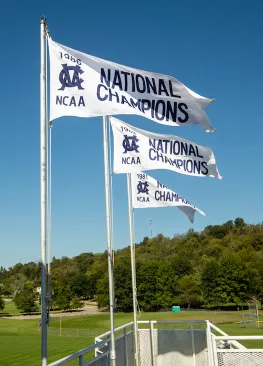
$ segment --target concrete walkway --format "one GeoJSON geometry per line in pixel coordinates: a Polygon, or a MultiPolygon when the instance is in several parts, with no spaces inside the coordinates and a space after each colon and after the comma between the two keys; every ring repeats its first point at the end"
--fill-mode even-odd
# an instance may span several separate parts
{"type": "MultiPolygon", "coordinates": [[[[50,315],[52,318],[57,317],[64,317],[81,316],[90,315],[101,314],[105,314],[105,312],[100,312],[97,306],[87,305],[85,305],[82,309],[74,311],[70,311],[64,312],[61,313],[57,311],[55,312],[51,312],[50,315]]],[[[40,319],[42,315],[38,314],[40,315],[29,315],[9,316],[4,316],[0,318],[13,319],[21,320],[30,319],[40,319]]]]}

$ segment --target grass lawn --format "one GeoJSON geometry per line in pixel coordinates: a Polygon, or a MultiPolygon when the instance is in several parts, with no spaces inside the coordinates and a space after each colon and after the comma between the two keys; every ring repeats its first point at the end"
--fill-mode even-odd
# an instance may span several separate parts
{"type": "MultiPolygon", "coordinates": [[[[3,314],[16,315],[20,315],[20,312],[16,307],[15,303],[12,301],[7,301],[9,300],[5,301],[5,308],[2,310],[0,310],[0,315],[3,314]]],[[[39,309],[40,312],[41,310],[40,305],[38,305],[39,309]]]]}
{"type": "MultiPolygon", "coordinates": [[[[27,365],[34,366],[40,364],[40,331],[38,328],[39,320],[17,320],[10,318],[6,319],[0,318],[0,366],[22,366],[27,365]]],[[[86,347],[94,342],[94,336],[105,332],[109,330],[109,314],[99,314],[86,316],[62,317],[62,329],[68,328],[89,329],[92,335],[87,337],[48,335],[48,359],[49,363],[86,347]]],[[[197,319],[207,319],[212,320],[215,324],[239,321],[242,316],[241,312],[228,312],[187,311],[179,313],[166,312],[150,313],[141,313],[139,320],[174,320],[197,319]]],[[[226,324],[218,326],[228,334],[251,335],[263,335],[263,329],[248,329],[240,328],[239,324],[226,324]]],[[[118,312],[115,316],[115,327],[117,327],[131,321],[134,316],[130,313],[126,314],[118,312]]],[[[55,329],[60,327],[60,318],[53,318],[50,326],[55,329]]],[[[253,348],[263,348],[263,342],[259,341],[254,341],[253,348]]]]}
{"type": "Polygon", "coordinates": [[[14,302],[12,301],[5,301],[5,308],[2,310],[0,310],[0,314],[4,314],[2,313],[9,314],[19,314],[19,312],[16,307],[14,302]]]}

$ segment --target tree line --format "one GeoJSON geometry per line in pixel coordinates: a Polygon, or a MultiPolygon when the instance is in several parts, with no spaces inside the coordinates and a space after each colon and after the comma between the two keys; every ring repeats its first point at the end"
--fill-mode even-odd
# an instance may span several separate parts
{"type": "MultiPolygon", "coordinates": [[[[263,224],[250,225],[246,223],[241,217],[219,225],[208,226],[201,232],[196,232],[191,229],[187,233],[169,238],[160,234],[153,238],[145,237],[142,242],[135,245],[136,251],[137,294],[139,307],[145,311],[155,311],[175,305],[180,305],[186,307],[221,307],[231,304],[238,306],[253,298],[259,300],[263,298],[263,224]]],[[[59,259],[53,258],[51,265],[51,308],[64,310],[82,307],[85,299],[96,300],[99,307],[107,309],[109,304],[108,288],[107,251],[103,253],[83,253],[73,258],[63,257],[59,259]]],[[[12,296],[19,311],[28,312],[36,310],[38,297],[36,290],[40,285],[41,268],[39,263],[30,262],[26,264],[19,263],[7,269],[0,266],[0,309],[4,307],[3,297],[12,296]]],[[[115,303],[116,311],[132,311],[132,305],[130,247],[115,251],[114,257],[115,303]]]]}

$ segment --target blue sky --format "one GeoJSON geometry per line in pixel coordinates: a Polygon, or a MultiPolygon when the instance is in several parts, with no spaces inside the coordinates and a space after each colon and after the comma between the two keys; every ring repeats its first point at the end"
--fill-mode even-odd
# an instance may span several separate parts
{"type": "MultiPolygon", "coordinates": [[[[159,3],[136,1],[126,3],[122,1],[74,2],[65,0],[52,2],[23,1],[7,2],[2,6],[2,14],[0,39],[2,50],[0,59],[1,67],[1,130],[0,141],[1,163],[0,218],[0,241],[1,249],[0,264],[7,267],[19,262],[37,261],[40,257],[39,150],[39,17],[45,13],[53,40],[70,47],[109,60],[133,67],[174,76],[199,94],[217,99],[206,110],[212,124],[217,129],[213,135],[206,134],[199,126],[177,127],[167,127],[138,116],[118,116],[123,120],[140,128],[161,133],[171,133],[210,147],[214,151],[223,180],[187,176],[168,171],[155,171],[148,173],[187,199],[205,212],[207,217],[196,214],[193,226],[177,208],[137,210],[135,214],[135,234],[137,242],[150,235],[149,220],[152,220],[153,235],[160,233],[170,236],[192,229],[201,230],[207,225],[221,223],[240,216],[250,223],[262,222],[262,190],[262,116],[263,53],[262,42],[263,30],[262,26],[263,4],[258,1],[189,1],[185,2],[165,1],[159,3]]],[[[55,121],[53,131],[53,214],[52,255],[56,257],[77,255],[82,252],[103,252],[106,248],[105,201],[101,118],[84,119],[65,117],[55,121]]],[[[113,178],[115,249],[129,245],[126,176],[118,175],[113,178]]]]}

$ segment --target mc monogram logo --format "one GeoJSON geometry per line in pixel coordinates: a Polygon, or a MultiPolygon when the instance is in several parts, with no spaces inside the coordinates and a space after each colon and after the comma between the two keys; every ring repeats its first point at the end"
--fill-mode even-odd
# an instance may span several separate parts
{"type": "Polygon", "coordinates": [[[137,188],[137,192],[138,190],[137,194],[144,193],[149,194],[149,189],[148,191],[149,184],[146,182],[138,181],[137,188]]]}
{"type": "Polygon", "coordinates": [[[79,65],[73,66],[69,66],[66,64],[62,64],[63,69],[62,70],[59,75],[59,80],[62,86],[59,90],[64,90],[66,86],[67,87],[75,87],[77,86],[79,90],[84,90],[84,89],[81,85],[84,80],[79,77],[84,71],[81,69],[79,65]],[[71,79],[70,71],[74,71],[74,72],[71,79]]]}
{"type": "Polygon", "coordinates": [[[139,144],[138,146],[137,143],[139,140],[136,136],[130,136],[124,135],[124,139],[122,144],[125,151],[123,153],[131,152],[134,151],[138,153],[139,153],[138,148],[139,148],[139,144]]]}

